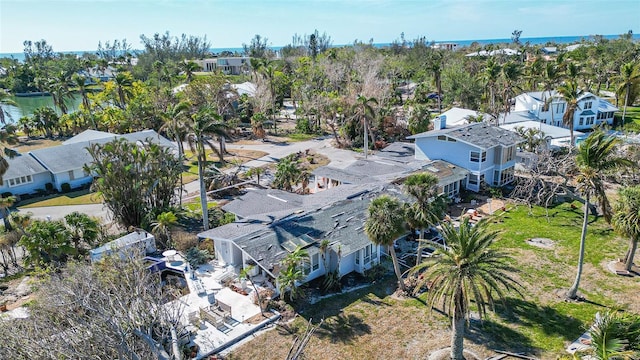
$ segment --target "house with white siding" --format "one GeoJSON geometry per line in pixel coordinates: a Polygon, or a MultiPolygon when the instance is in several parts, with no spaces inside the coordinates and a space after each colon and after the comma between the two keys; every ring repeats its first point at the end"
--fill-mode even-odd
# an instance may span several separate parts
{"type": "MultiPolygon", "coordinates": [[[[257,265],[256,275],[260,274],[276,279],[281,268],[281,261],[289,254],[300,247],[309,254],[309,260],[304,269],[307,282],[322,276],[328,271],[338,270],[341,277],[354,271],[362,274],[380,261],[380,256],[385,250],[371,242],[363,230],[369,201],[387,191],[386,186],[359,186],[343,185],[312,196],[320,196],[304,205],[293,205],[286,210],[272,214],[270,220],[259,216],[224,225],[198,234],[199,238],[213,240],[217,259],[220,264],[234,268],[236,273],[249,266],[257,265]],[[320,248],[323,240],[329,241],[326,249],[320,248]]],[[[252,203],[265,201],[271,195],[266,192],[262,200],[252,197],[252,203]]],[[[271,198],[272,202],[281,202],[289,200],[271,198]]],[[[252,204],[245,203],[249,208],[252,204]]]]}
{"type": "Polygon", "coordinates": [[[10,193],[14,195],[25,195],[35,193],[39,190],[46,190],[48,182],[58,191],[63,191],[63,184],[69,184],[70,188],[77,188],[89,184],[93,181],[93,175],[85,171],[85,166],[91,163],[93,159],[87,150],[92,144],[101,143],[106,143],[119,138],[123,138],[133,142],[152,141],[164,147],[174,147],[173,143],[161,136],[153,130],[146,130],[129,134],[120,135],[96,131],[88,130],[66,141],[62,145],[30,151],[8,160],[9,167],[3,177],[3,184],[0,188],[0,193],[10,193]]]}
{"type": "MultiPolygon", "coordinates": [[[[530,92],[521,94],[515,97],[515,104],[513,112],[526,112],[542,123],[560,127],[566,127],[563,123],[563,116],[567,109],[567,102],[555,91],[530,92]]],[[[619,109],[607,101],[589,92],[583,92],[578,99],[578,107],[574,113],[573,126],[573,130],[587,130],[599,126],[604,123],[609,125],[613,125],[614,113],[619,109]]]]}
{"type": "Polygon", "coordinates": [[[483,182],[491,186],[501,186],[511,183],[514,178],[514,169],[516,161],[516,146],[524,140],[514,132],[484,123],[474,123],[469,125],[452,128],[440,128],[411,136],[407,138],[415,140],[415,158],[419,160],[442,160],[470,171],[464,185],[467,189],[478,192],[483,182]]]}

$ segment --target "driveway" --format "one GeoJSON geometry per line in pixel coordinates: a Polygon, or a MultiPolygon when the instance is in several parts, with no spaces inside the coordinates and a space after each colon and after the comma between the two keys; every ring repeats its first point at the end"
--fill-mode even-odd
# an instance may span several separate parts
{"type": "Polygon", "coordinates": [[[100,218],[104,224],[112,221],[111,213],[108,210],[103,204],[92,204],[88,205],[78,205],[60,206],[40,207],[19,209],[19,213],[32,213],[32,218],[42,220],[58,220],[63,219],[66,215],[76,211],[82,213],[86,214],[92,217],[100,218]]]}

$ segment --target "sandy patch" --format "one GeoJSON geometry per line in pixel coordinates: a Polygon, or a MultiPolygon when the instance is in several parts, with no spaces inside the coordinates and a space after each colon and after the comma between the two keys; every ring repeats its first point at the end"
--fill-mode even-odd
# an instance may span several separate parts
{"type": "Polygon", "coordinates": [[[532,238],[526,240],[526,243],[532,246],[534,246],[545,249],[552,249],[555,247],[555,243],[553,240],[546,238],[532,238]]]}

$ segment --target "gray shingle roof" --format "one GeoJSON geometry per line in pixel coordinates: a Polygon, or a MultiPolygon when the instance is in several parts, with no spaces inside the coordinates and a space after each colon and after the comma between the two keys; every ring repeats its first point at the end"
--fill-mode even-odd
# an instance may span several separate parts
{"type": "Polygon", "coordinates": [[[320,209],[312,210],[296,216],[268,225],[240,223],[232,223],[197,235],[202,238],[212,238],[232,240],[240,248],[267,269],[274,270],[276,265],[291,251],[300,245],[311,254],[316,252],[321,241],[325,239],[329,241],[336,250],[339,243],[341,254],[345,256],[369,244],[370,240],[364,232],[364,223],[369,202],[386,190],[379,188],[327,205],[320,209]]]}
{"type": "Polygon", "coordinates": [[[20,154],[14,158],[5,157],[9,165],[9,166],[6,172],[3,176],[3,179],[9,179],[27,175],[34,175],[47,172],[47,170],[38,162],[32,157],[28,154],[20,154]]]}
{"type": "Polygon", "coordinates": [[[86,164],[92,163],[93,159],[86,148],[93,144],[103,144],[111,141],[115,138],[124,138],[131,142],[140,141],[146,141],[147,139],[164,147],[174,147],[173,143],[161,136],[152,130],[147,130],[123,135],[115,135],[106,137],[96,138],[90,141],[74,142],[64,145],[34,150],[31,151],[32,156],[37,159],[50,171],[55,174],[77,169],[81,168],[86,164]]]}
{"type": "Polygon", "coordinates": [[[224,210],[232,213],[242,218],[247,218],[256,219],[257,216],[265,214],[270,215],[277,213],[293,213],[296,209],[300,209],[302,205],[302,195],[291,193],[284,191],[272,189],[249,189],[245,194],[228,203],[221,208],[224,210]]]}
{"type": "Polygon", "coordinates": [[[446,135],[451,138],[471,144],[485,150],[495,147],[496,145],[511,146],[519,143],[524,140],[514,132],[484,123],[475,123],[460,127],[451,129],[433,130],[411,136],[410,139],[424,138],[429,137],[435,137],[441,135],[446,135]]]}

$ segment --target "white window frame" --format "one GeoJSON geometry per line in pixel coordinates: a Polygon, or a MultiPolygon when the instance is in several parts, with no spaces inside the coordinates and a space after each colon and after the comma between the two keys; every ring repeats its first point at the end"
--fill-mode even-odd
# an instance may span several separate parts
{"type": "Polygon", "coordinates": [[[19,186],[30,183],[33,183],[33,179],[32,175],[27,175],[18,177],[14,178],[8,179],[6,181],[9,187],[14,187],[19,186]]]}
{"type": "Polygon", "coordinates": [[[317,254],[312,255],[311,258],[311,267],[312,271],[315,271],[319,269],[319,254],[315,253],[317,254]]]}
{"type": "Polygon", "coordinates": [[[481,163],[486,162],[487,157],[486,152],[487,151],[470,151],[469,160],[471,162],[477,163],[481,163]],[[476,154],[476,156],[473,155],[476,154]],[[476,158],[476,160],[473,159],[476,158]]]}
{"type": "Polygon", "coordinates": [[[478,186],[480,181],[479,176],[475,174],[469,174],[468,183],[470,185],[474,186],[478,186]],[[476,179],[474,180],[472,182],[472,179],[476,179]]]}

